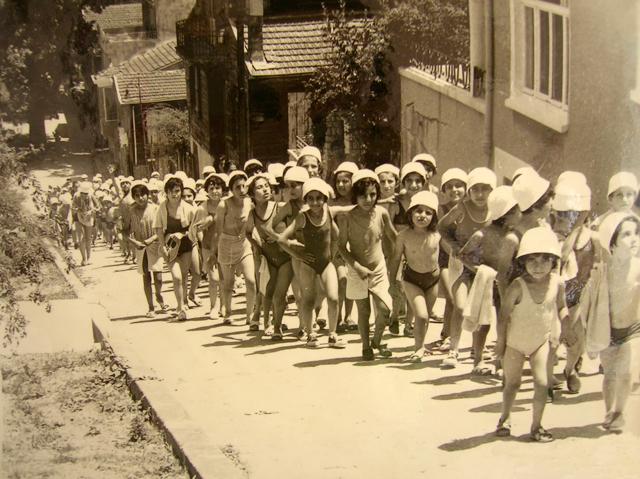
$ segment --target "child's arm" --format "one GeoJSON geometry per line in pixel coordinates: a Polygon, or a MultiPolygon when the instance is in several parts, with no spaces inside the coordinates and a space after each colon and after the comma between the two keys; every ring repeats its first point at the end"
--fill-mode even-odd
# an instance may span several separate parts
{"type": "Polygon", "coordinates": [[[223,226],[224,220],[226,213],[226,201],[221,200],[218,205],[216,209],[215,216],[216,220],[214,233],[211,246],[212,256],[215,260],[213,264],[217,263],[217,259],[218,245],[219,239],[223,231],[223,226]]]}
{"type": "Polygon", "coordinates": [[[560,341],[565,343],[569,347],[574,345],[578,339],[572,324],[566,303],[566,293],[563,281],[559,281],[556,302],[559,316],[561,323],[561,330],[560,341]]]}
{"type": "Polygon", "coordinates": [[[331,226],[331,258],[335,258],[336,254],[338,253],[339,235],[339,230],[332,216],[330,214],[331,226]]]}
{"type": "Polygon", "coordinates": [[[398,233],[392,223],[390,216],[388,212],[384,207],[380,207],[380,212],[381,212],[384,230],[384,233],[390,243],[395,243],[398,233]]]}
{"type": "Polygon", "coordinates": [[[305,218],[304,213],[299,213],[293,222],[279,235],[275,234],[278,238],[278,242],[282,249],[291,255],[303,261],[312,259],[311,253],[305,251],[305,246],[294,238],[295,232],[298,229],[304,227],[305,218]]]}
{"type": "Polygon", "coordinates": [[[515,306],[521,300],[522,291],[518,281],[513,281],[508,287],[498,315],[497,327],[496,358],[498,359],[503,357],[506,347],[506,337],[509,320],[515,306]]]}
{"type": "Polygon", "coordinates": [[[349,205],[345,206],[339,205],[330,205],[332,206],[328,206],[329,211],[333,217],[337,217],[336,218],[340,215],[345,214],[352,210],[354,207],[354,205],[349,205]]]}
{"type": "Polygon", "coordinates": [[[397,278],[397,274],[398,270],[404,250],[404,235],[401,231],[397,236],[392,257],[389,260],[389,277],[393,279],[397,278]]]}
{"type": "Polygon", "coordinates": [[[458,251],[458,257],[467,268],[476,273],[477,268],[482,262],[482,241],[484,237],[484,234],[481,230],[477,230],[471,237],[463,247],[458,251]]]}
{"type": "Polygon", "coordinates": [[[292,212],[290,203],[278,203],[278,209],[273,219],[270,223],[265,225],[265,232],[276,241],[279,241],[280,235],[274,229],[277,225],[284,221],[292,212]]]}
{"type": "Polygon", "coordinates": [[[437,229],[441,236],[441,245],[447,254],[454,257],[458,255],[460,248],[457,243],[454,236],[457,222],[461,219],[464,213],[458,206],[453,207],[439,222],[437,229]]]}
{"type": "Polygon", "coordinates": [[[339,216],[339,233],[338,248],[341,255],[347,264],[353,268],[360,277],[364,279],[373,273],[373,272],[356,261],[351,252],[347,249],[347,245],[349,237],[349,216],[339,216]]]}

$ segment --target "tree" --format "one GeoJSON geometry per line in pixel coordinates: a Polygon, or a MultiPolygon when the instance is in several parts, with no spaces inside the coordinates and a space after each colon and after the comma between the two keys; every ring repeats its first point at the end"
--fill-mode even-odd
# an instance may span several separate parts
{"type": "Polygon", "coordinates": [[[34,144],[42,144],[45,140],[44,121],[47,115],[54,114],[65,106],[65,101],[82,99],[83,79],[82,64],[97,45],[97,33],[84,21],[82,10],[89,7],[99,11],[104,0],[0,0],[0,27],[13,35],[0,35],[0,107],[15,121],[28,121],[30,128],[30,141],[34,144]]]}
{"type": "Polygon", "coordinates": [[[159,105],[145,111],[145,121],[147,130],[154,139],[156,143],[165,147],[175,155],[179,160],[187,156],[189,149],[189,126],[188,111],[164,105],[159,105]]]}

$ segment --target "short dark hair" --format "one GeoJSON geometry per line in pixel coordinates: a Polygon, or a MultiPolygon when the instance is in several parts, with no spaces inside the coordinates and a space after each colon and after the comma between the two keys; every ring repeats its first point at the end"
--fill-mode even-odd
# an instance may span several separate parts
{"type": "Polygon", "coordinates": [[[550,185],[547,190],[536,202],[532,204],[529,208],[522,212],[523,214],[527,214],[531,213],[535,210],[541,209],[547,203],[552,200],[555,195],[553,188],[550,185]]]}
{"type": "Polygon", "coordinates": [[[352,185],[351,198],[352,204],[357,204],[357,197],[363,195],[370,186],[375,186],[376,192],[376,205],[380,195],[380,184],[372,179],[366,178],[359,181],[352,185]]]}
{"type": "Polygon", "coordinates": [[[507,216],[511,214],[514,210],[518,208],[518,205],[515,205],[500,217],[492,221],[492,224],[499,227],[504,227],[506,219],[507,216]]]}
{"type": "Polygon", "coordinates": [[[242,175],[238,174],[229,180],[229,185],[228,187],[230,191],[234,186],[235,183],[241,179],[247,181],[247,177],[246,174],[242,175]]]}
{"type": "Polygon", "coordinates": [[[553,254],[545,253],[532,253],[523,256],[517,259],[518,270],[522,273],[526,272],[525,264],[528,258],[534,255],[540,254],[553,260],[552,269],[554,269],[558,266],[559,258],[553,254]]]}
{"type": "Polygon", "coordinates": [[[220,177],[211,175],[209,176],[208,176],[203,185],[204,191],[208,191],[209,187],[212,182],[218,184],[222,187],[223,193],[226,189],[226,185],[225,183],[220,177]]]}
{"type": "Polygon", "coordinates": [[[610,252],[612,247],[617,245],[617,243],[621,228],[623,224],[630,221],[636,224],[636,233],[640,232],[640,220],[633,215],[629,215],[622,220],[618,225],[615,230],[611,238],[610,242],[608,246],[610,252]]]}
{"type": "Polygon", "coordinates": [[[180,188],[181,192],[184,190],[184,185],[181,179],[177,177],[172,177],[165,182],[164,189],[165,193],[169,193],[169,191],[173,190],[176,186],[180,188]]]}
{"type": "Polygon", "coordinates": [[[262,179],[266,181],[271,190],[272,188],[268,178],[264,176],[259,176],[252,180],[248,188],[248,193],[251,198],[254,198],[255,188],[255,186],[258,180],[262,179]]]}
{"type": "Polygon", "coordinates": [[[137,184],[139,185],[135,185],[131,190],[131,193],[132,197],[135,196],[137,188],[143,190],[142,194],[149,194],[149,190],[147,186],[143,184],[137,184]]]}
{"type": "MultiPolygon", "coordinates": [[[[438,216],[437,212],[432,209],[428,207],[427,208],[433,212],[431,223],[427,226],[427,230],[430,231],[435,232],[437,228],[438,216]]],[[[427,206],[423,205],[416,205],[408,209],[405,213],[407,221],[411,228],[415,227],[414,226],[411,216],[412,216],[412,212],[416,207],[421,206],[427,206]]]]}

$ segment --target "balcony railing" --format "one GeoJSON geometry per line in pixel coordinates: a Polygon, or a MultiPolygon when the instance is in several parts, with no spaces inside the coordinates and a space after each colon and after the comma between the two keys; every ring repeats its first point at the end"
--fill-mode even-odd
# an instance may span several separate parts
{"type": "Polygon", "coordinates": [[[450,84],[469,91],[476,97],[480,97],[484,96],[484,70],[474,65],[472,72],[469,64],[451,64],[429,65],[420,64],[416,67],[437,79],[444,81],[450,84]]]}
{"type": "Polygon", "coordinates": [[[192,62],[205,63],[215,61],[221,53],[221,49],[216,47],[218,35],[216,31],[214,20],[206,17],[193,17],[176,22],[177,52],[180,56],[192,62]]]}

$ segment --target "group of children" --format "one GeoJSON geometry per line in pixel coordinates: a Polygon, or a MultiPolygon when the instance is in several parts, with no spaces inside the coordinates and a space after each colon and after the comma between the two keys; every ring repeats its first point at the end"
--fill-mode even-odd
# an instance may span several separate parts
{"type": "Polygon", "coordinates": [[[565,380],[568,393],[579,393],[582,355],[600,356],[604,375],[605,429],[622,431],[626,399],[638,377],[638,347],[640,335],[640,220],[633,210],[639,188],[635,175],[623,171],[610,178],[608,194],[610,209],[597,219],[591,215],[591,193],[583,173],[564,171],[553,185],[529,167],[515,171],[509,185],[498,186],[495,172],[482,166],[467,172],[454,167],[442,173],[440,191],[430,181],[438,170],[434,156],[422,153],[400,168],[383,163],[373,171],[345,161],[332,172],[329,184],[321,178],[324,167],[319,149],[308,145],[290,163],[265,165],[254,159],[227,175],[207,166],[198,182],[179,171],[160,180],[157,172],[147,181],[112,177],[103,183],[100,176],[60,193],[56,203],[69,206],[68,212],[57,210],[56,217],[69,217],[68,225],[75,224],[84,264],[89,261],[91,243],[99,232],[111,246],[116,237],[126,258],[135,256],[151,315],[155,315],[152,288],[161,311],[169,310],[161,295],[161,273],[165,264],[171,273],[176,301],[175,320],[186,320],[188,305],[202,305],[195,292],[202,277],[209,283],[210,317],[231,325],[231,302],[237,273],[242,272],[246,294],[246,321],[251,331],[262,330],[273,341],[282,340],[286,327],[282,320],[291,291],[297,304],[300,322],[297,336],[311,348],[319,345],[318,331],[328,327],[328,347],[345,348],[340,331],[359,329],[364,361],[393,356],[383,339],[385,329],[399,335],[399,320],[404,319],[404,335],[414,337],[414,350],[408,360],[420,361],[436,347],[448,354],[441,364],[445,368],[457,368],[462,330],[472,332],[473,374],[496,374],[503,378],[503,410],[495,434],[506,437],[511,431],[510,412],[519,388],[525,359],[530,362],[534,383],[532,440],[545,443],[554,439],[541,425],[546,400],[554,397],[556,353],[561,342],[566,346],[565,380]],[[445,303],[441,341],[429,350],[424,341],[439,296],[445,303]],[[487,364],[485,346],[490,327],[496,327],[495,370],[487,364]],[[358,323],[352,319],[355,302],[358,323]]]}

